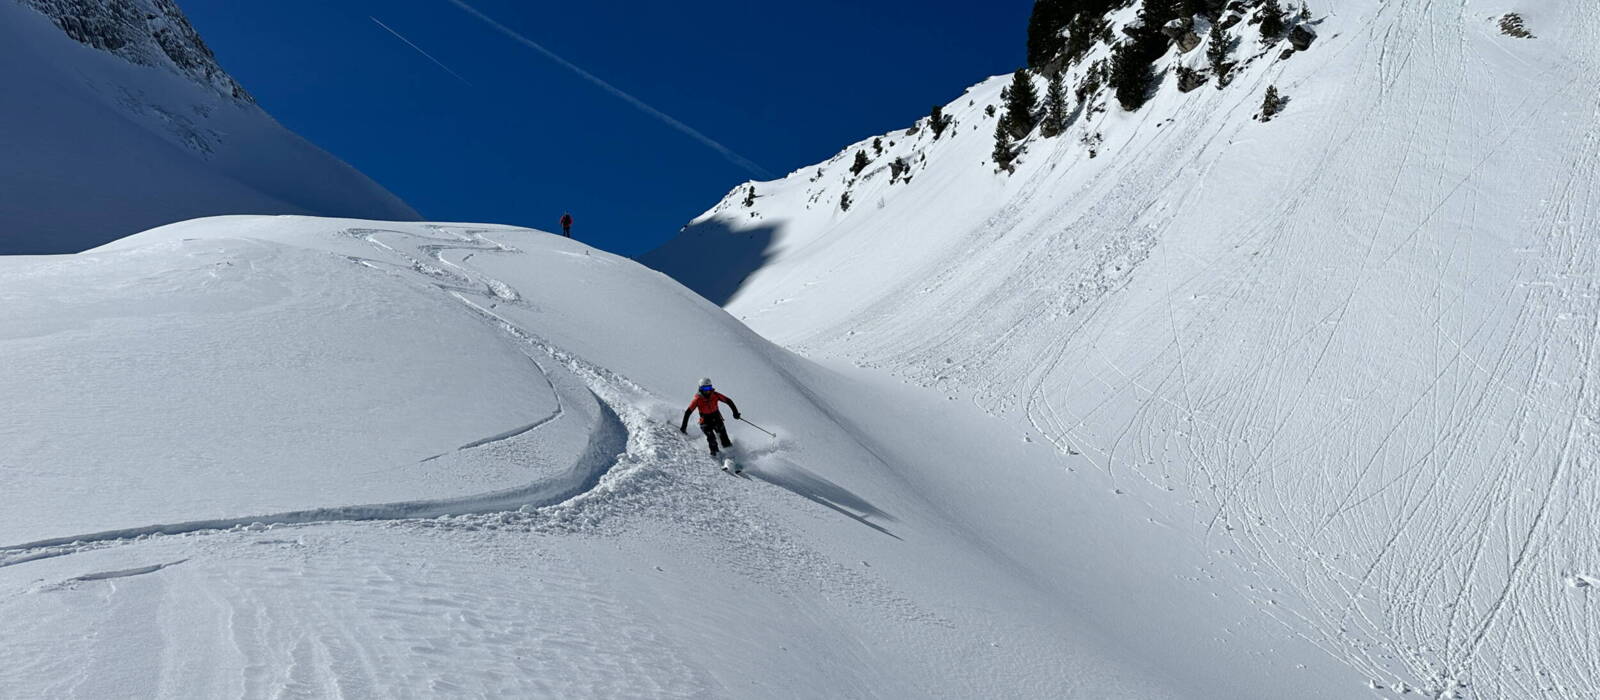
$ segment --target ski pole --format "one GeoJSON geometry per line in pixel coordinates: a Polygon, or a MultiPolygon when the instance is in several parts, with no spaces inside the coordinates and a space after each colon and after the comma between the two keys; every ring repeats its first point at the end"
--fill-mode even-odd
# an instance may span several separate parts
{"type": "Polygon", "coordinates": [[[742,418],[737,419],[748,424],[775,439],[777,436],[773,433],[741,417],[742,418]]]}

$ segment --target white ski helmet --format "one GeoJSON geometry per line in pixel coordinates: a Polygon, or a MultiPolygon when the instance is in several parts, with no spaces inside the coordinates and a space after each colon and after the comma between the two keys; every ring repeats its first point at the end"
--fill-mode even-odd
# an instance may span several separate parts
{"type": "Polygon", "coordinates": [[[713,386],[710,378],[702,378],[698,386],[701,388],[708,388],[713,386]]]}

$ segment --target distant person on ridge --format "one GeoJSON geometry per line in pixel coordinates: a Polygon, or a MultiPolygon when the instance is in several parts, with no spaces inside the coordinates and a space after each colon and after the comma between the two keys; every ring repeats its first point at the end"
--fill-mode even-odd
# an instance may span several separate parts
{"type": "Polygon", "coordinates": [[[680,431],[686,433],[690,415],[698,409],[700,426],[708,441],[711,455],[716,456],[719,452],[718,437],[722,447],[732,447],[723,417],[718,408],[719,402],[725,402],[729,405],[735,420],[740,420],[740,413],[736,405],[731,399],[715,390],[709,377],[701,380],[697,394],[684,413],[680,431]]]}
{"type": "Polygon", "coordinates": [[[570,213],[564,213],[560,220],[560,223],[562,227],[563,235],[566,237],[571,238],[571,227],[573,222],[573,218],[570,213]]]}

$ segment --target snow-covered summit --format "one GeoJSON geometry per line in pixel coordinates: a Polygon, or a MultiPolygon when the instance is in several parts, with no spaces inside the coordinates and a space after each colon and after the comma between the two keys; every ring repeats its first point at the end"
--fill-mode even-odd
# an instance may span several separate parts
{"type": "Polygon", "coordinates": [[[0,254],[74,252],[162,224],[206,215],[296,213],[414,221],[418,213],[366,176],[277,124],[223,68],[172,0],[2,0],[0,8],[0,155],[0,254]]]}

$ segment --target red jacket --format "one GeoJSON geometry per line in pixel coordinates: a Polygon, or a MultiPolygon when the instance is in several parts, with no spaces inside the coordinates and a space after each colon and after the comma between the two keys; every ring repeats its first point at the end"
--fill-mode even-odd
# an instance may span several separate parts
{"type": "Polygon", "coordinates": [[[572,225],[573,219],[569,213],[560,218],[560,222],[564,227],[572,225]]]}
{"type": "Polygon", "coordinates": [[[684,414],[681,430],[686,429],[690,415],[698,410],[701,416],[701,423],[704,424],[708,416],[719,415],[718,402],[727,402],[737,418],[739,412],[735,403],[729,398],[717,392],[713,392],[708,396],[697,392],[684,414]]]}
{"type": "Polygon", "coordinates": [[[718,401],[726,401],[733,407],[733,402],[723,395],[717,392],[712,392],[709,397],[702,394],[697,393],[689,406],[689,408],[686,412],[697,409],[703,415],[713,414],[718,412],[718,401]]]}

